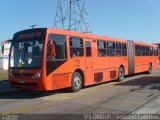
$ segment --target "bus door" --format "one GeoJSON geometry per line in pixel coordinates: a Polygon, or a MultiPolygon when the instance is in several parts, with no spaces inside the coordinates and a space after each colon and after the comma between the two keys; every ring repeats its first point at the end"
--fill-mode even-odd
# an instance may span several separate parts
{"type": "Polygon", "coordinates": [[[86,50],[86,59],[85,72],[86,70],[85,75],[85,85],[93,84],[93,65],[92,61],[93,63],[92,58],[92,42],[88,41],[85,42],[86,50]]]}
{"type": "Polygon", "coordinates": [[[128,74],[134,74],[135,67],[133,66],[135,66],[134,55],[134,42],[132,41],[128,41],[128,74]]]}

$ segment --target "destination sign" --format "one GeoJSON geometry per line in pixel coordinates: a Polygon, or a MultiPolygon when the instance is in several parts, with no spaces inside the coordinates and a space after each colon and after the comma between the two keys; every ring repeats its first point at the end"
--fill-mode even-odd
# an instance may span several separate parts
{"type": "Polygon", "coordinates": [[[33,33],[28,33],[20,34],[15,37],[18,39],[26,39],[30,38],[41,37],[42,33],[40,32],[31,32],[33,33]]]}
{"type": "Polygon", "coordinates": [[[46,31],[46,29],[29,29],[31,30],[26,30],[19,32],[15,34],[13,40],[22,40],[33,39],[31,40],[36,39],[34,40],[39,39],[44,39],[46,31]]]}

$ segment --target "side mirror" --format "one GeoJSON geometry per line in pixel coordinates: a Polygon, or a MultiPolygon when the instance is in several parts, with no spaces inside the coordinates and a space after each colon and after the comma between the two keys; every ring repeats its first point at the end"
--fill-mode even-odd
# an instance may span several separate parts
{"type": "Polygon", "coordinates": [[[49,41],[50,45],[50,55],[51,57],[55,57],[56,56],[55,45],[53,41],[54,40],[51,40],[49,41]]]}

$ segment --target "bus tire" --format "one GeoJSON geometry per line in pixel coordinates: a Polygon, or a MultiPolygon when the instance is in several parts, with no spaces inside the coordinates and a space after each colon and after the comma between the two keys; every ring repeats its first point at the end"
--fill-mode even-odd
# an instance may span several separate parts
{"type": "Polygon", "coordinates": [[[122,81],[124,79],[125,73],[123,67],[120,67],[118,71],[118,82],[122,81]]]}
{"type": "Polygon", "coordinates": [[[150,64],[149,67],[148,74],[151,74],[152,72],[152,64],[150,64]]]}
{"type": "Polygon", "coordinates": [[[78,92],[82,87],[82,75],[81,77],[80,73],[76,72],[74,72],[72,76],[71,85],[71,91],[74,92],[78,92]]]}

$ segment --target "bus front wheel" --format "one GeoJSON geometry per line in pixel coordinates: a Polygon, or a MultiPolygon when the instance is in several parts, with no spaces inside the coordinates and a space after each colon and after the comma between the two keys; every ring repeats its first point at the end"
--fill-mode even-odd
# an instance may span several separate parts
{"type": "Polygon", "coordinates": [[[120,67],[118,71],[118,80],[119,82],[123,80],[125,75],[125,73],[123,67],[120,67]]]}
{"type": "Polygon", "coordinates": [[[82,77],[78,72],[74,72],[72,76],[71,87],[72,92],[78,92],[82,87],[82,77]]]}

